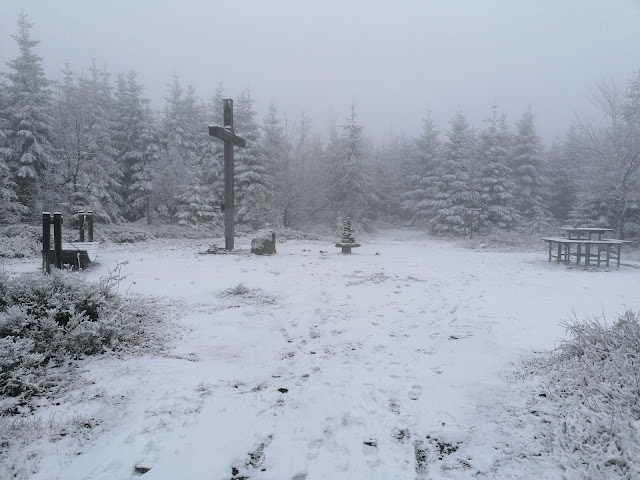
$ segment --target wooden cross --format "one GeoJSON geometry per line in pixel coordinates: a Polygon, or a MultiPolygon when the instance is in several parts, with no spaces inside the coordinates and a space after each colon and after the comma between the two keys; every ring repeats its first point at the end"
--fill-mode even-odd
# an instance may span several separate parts
{"type": "Polygon", "coordinates": [[[223,111],[223,120],[224,126],[209,126],[209,135],[213,136],[224,141],[224,192],[225,232],[225,250],[234,250],[234,174],[233,145],[240,147],[245,147],[246,143],[245,139],[235,134],[233,126],[233,99],[223,99],[224,108],[223,111]]]}

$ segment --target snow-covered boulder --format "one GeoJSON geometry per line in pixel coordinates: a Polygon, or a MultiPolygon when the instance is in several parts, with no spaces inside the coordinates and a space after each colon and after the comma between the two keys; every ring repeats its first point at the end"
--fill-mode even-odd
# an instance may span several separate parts
{"type": "Polygon", "coordinates": [[[276,234],[271,230],[262,230],[258,232],[258,236],[251,241],[251,253],[262,255],[271,255],[276,253],[276,234]]]}

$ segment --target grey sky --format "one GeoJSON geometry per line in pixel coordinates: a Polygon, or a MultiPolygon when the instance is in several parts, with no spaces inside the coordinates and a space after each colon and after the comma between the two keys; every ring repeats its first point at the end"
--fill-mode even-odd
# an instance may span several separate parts
{"type": "Polygon", "coordinates": [[[567,131],[575,110],[588,110],[586,96],[596,81],[606,79],[625,84],[634,71],[640,69],[640,2],[636,0],[503,0],[382,1],[188,0],[176,1],[162,0],[0,0],[0,62],[16,57],[17,49],[9,35],[17,31],[16,20],[21,8],[29,14],[48,75],[53,79],[68,60],[75,71],[87,70],[93,56],[111,72],[137,70],[153,105],[161,106],[171,74],[178,73],[185,84],[192,83],[200,97],[210,97],[219,81],[223,81],[226,95],[235,96],[245,87],[251,88],[261,118],[272,99],[291,119],[304,110],[323,131],[332,110],[341,122],[355,101],[366,133],[376,141],[386,137],[391,128],[395,133],[418,134],[425,110],[430,109],[440,129],[444,131],[456,110],[461,108],[476,127],[480,127],[494,99],[513,125],[530,102],[537,119],[538,133],[548,142],[567,131]]]}

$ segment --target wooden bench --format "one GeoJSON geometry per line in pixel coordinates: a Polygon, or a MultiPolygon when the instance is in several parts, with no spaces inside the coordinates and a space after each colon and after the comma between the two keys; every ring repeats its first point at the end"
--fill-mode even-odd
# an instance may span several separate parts
{"type": "Polygon", "coordinates": [[[572,256],[576,256],[576,264],[580,264],[580,261],[584,258],[585,269],[590,265],[592,260],[599,266],[603,261],[608,268],[611,259],[616,260],[616,266],[620,267],[621,251],[621,246],[629,242],[629,241],[614,239],[600,239],[596,240],[559,237],[547,237],[541,239],[548,243],[549,247],[549,261],[555,258],[558,263],[563,262],[568,265],[572,256]],[[571,253],[571,245],[576,244],[576,249],[575,253],[571,253]],[[583,252],[583,244],[585,248],[583,252]]]}
{"type": "MultiPolygon", "coordinates": [[[[84,268],[89,264],[95,260],[100,242],[70,242],[62,241],[61,259],[61,263],[64,264],[70,265],[77,268],[84,268]]],[[[55,251],[52,247],[50,251],[50,262],[55,262],[55,251]]]]}

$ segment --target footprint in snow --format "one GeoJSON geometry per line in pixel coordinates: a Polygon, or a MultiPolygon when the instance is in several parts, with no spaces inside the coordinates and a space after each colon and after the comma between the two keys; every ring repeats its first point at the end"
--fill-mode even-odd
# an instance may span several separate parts
{"type": "Polygon", "coordinates": [[[366,463],[370,468],[374,468],[379,466],[381,462],[378,456],[378,444],[375,439],[371,439],[363,442],[363,453],[367,458],[366,463]]]}
{"type": "Polygon", "coordinates": [[[413,385],[411,389],[408,394],[408,397],[412,400],[417,400],[421,397],[422,393],[422,387],[418,385],[413,385]]]}
{"type": "Polygon", "coordinates": [[[307,451],[306,458],[309,460],[315,459],[318,455],[321,447],[323,443],[323,439],[317,439],[310,442],[307,447],[307,451]]]}

